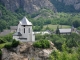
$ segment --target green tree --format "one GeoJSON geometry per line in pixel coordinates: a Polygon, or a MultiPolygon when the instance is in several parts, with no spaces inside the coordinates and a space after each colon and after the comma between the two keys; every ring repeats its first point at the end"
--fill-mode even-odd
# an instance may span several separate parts
{"type": "Polygon", "coordinates": [[[56,34],[60,34],[59,30],[59,26],[57,26],[56,33],[56,34]]]}
{"type": "Polygon", "coordinates": [[[39,48],[50,48],[50,42],[47,40],[40,40],[33,43],[33,45],[34,47],[39,48]]]}

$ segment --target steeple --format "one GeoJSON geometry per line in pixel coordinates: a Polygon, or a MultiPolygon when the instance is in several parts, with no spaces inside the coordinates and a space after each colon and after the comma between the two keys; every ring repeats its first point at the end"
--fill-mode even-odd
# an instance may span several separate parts
{"type": "Polygon", "coordinates": [[[13,39],[20,40],[18,41],[25,42],[31,42],[35,41],[35,36],[32,29],[32,23],[25,17],[19,22],[18,26],[17,31],[13,36],[13,39]]]}
{"type": "Polygon", "coordinates": [[[21,25],[26,25],[29,26],[27,25],[31,26],[32,24],[25,16],[20,22],[21,25]]]}

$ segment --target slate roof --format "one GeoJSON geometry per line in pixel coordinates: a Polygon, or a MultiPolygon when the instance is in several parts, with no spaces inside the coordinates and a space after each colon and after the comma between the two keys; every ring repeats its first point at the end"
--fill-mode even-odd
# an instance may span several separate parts
{"type": "Polygon", "coordinates": [[[71,29],[59,29],[59,32],[62,33],[70,33],[71,31],[71,29]]]}
{"type": "Polygon", "coordinates": [[[25,16],[20,22],[21,25],[32,25],[32,24],[25,16]]]}
{"type": "Polygon", "coordinates": [[[19,32],[17,32],[12,35],[14,36],[21,36],[23,35],[19,32]]]}
{"type": "Polygon", "coordinates": [[[11,31],[12,30],[15,30],[19,27],[17,26],[10,26],[11,31]]]}

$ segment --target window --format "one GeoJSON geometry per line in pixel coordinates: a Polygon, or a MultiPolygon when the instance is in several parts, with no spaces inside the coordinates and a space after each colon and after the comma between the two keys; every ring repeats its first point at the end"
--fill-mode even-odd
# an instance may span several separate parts
{"type": "Polygon", "coordinates": [[[30,27],[29,29],[29,34],[30,32],[30,27]]]}
{"type": "Polygon", "coordinates": [[[25,27],[24,29],[24,34],[25,32],[25,27]]]}

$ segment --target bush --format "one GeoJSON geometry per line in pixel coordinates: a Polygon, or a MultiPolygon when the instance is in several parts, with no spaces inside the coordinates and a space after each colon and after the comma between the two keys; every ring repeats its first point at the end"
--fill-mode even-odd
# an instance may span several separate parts
{"type": "Polygon", "coordinates": [[[6,41],[2,38],[0,36],[0,43],[5,43],[6,41]]]}
{"type": "Polygon", "coordinates": [[[40,48],[50,48],[50,44],[48,40],[40,40],[33,43],[34,48],[35,47],[40,48]]]}
{"type": "Polygon", "coordinates": [[[17,41],[14,39],[12,43],[12,47],[17,47],[19,45],[19,41],[17,41]]]}
{"type": "Polygon", "coordinates": [[[5,45],[4,47],[8,49],[10,49],[12,46],[12,44],[8,44],[10,43],[6,44],[5,45]]]}

